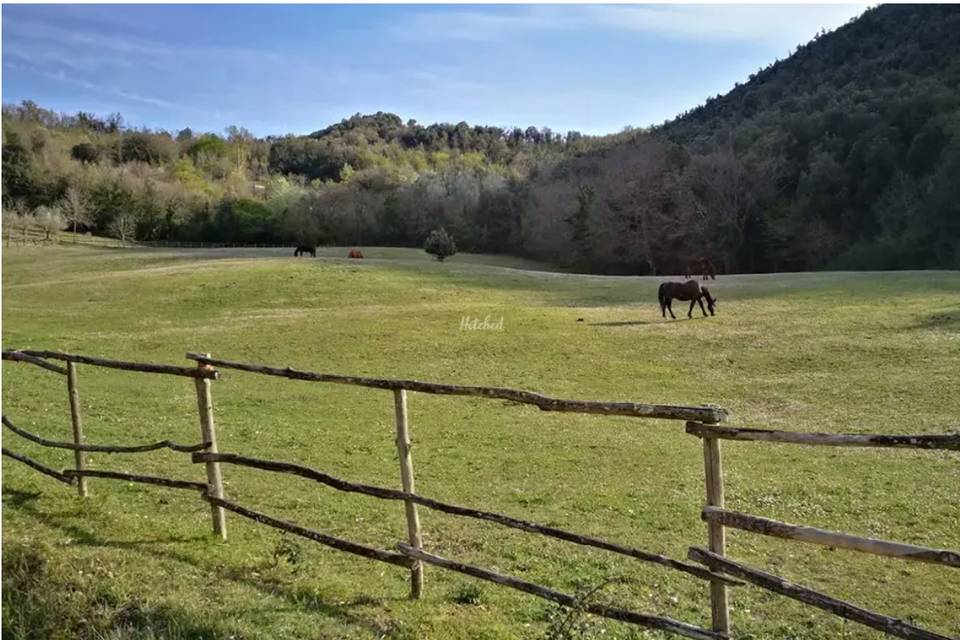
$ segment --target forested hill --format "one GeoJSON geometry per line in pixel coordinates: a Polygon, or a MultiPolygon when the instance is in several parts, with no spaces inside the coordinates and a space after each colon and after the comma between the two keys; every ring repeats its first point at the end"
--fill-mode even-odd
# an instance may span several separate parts
{"type": "Polygon", "coordinates": [[[819,267],[842,255],[841,264],[876,267],[960,266],[960,34],[960,7],[953,5],[886,5],[867,11],[862,17],[799,48],[792,56],[757,72],[748,82],[659,128],[661,134],[699,154],[730,144],[739,160],[765,167],[759,175],[775,182],[756,189],[752,228],[739,257],[747,263],[764,256],[763,264],[799,268],[819,267]]]}
{"type": "Polygon", "coordinates": [[[956,36],[960,23],[960,9],[950,5],[886,5],[868,11],[832,33],[820,35],[784,60],[775,62],[751,76],[746,84],[739,84],[726,95],[707,99],[706,103],[665,125],[662,130],[678,141],[689,143],[718,129],[750,120],[776,126],[789,116],[806,115],[814,133],[825,132],[850,138],[878,121],[885,121],[910,133],[939,110],[956,108],[960,78],[960,39],[956,36]]]}
{"type": "Polygon", "coordinates": [[[685,257],[708,256],[725,272],[846,268],[960,268],[960,37],[960,6],[898,5],[877,7],[838,30],[820,35],[787,58],[757,72],[747,82],[662,126],[599,137],[534,127],[507,128],[460,123],[423,125],[387,112],[353,116],[309,135],[257,138],[238,126],[222,134],[154,131],[125,127],[120,115],[58,114],[29,102],[3,108],[3,199],[6,223],[27,217],[50,228],[65,221],[78,229],[148,239],[420,246],[432,229],[445,228],[463,251],[521,254],[584,271],[633,274],[676,273],[685,257]]]}
{"type": "MultiPolygon", "coordinates": [[[[575,214],[552,215],[554,225],[566,223],[571,241],[562,251],[595,269],[628,272],[676,271],[675,255],[707,254],[728,271],[804,270],[826,268],[960,268],[960,36],[960,5],[892,5],[877,7],[832,33],[822,34],[787,58],[758,71],[744,84],[621,146],[567,160],[551,178],[535,182],[542,217],[559,208],[575,214]]],[[[537,247],[543,258],[560,240],[555,236],[537,247]]],[[[551,232],[546,224],[534,239],[551,232]]]]}

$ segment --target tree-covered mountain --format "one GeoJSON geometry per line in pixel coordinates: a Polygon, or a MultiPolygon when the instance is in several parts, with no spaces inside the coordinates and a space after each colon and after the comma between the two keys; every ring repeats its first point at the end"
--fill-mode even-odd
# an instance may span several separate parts
{"type": "Polygon", "coordinates": [[[151,240],[169,238],[216,241],[420,245],[432,229],[445,227],[462,250],[511,253],[601,273],[671,273],[686,256],[708,256],[725,272],[811,269],[960,267],[960,56],[960,6],[889,5],[875,8],[834,32],[822,34],[787,58],[758,71],[746,82],[661,126],[597,138],[533,127],[523,129],[459,124],[422,125],[389,113],[357,115],[308,135],[257,139],[242,128],[230,127],[224,134],[135,130],[124,126],[121,116],[60,115],[28,102],[3,109],[3,201],[6,212],[60,216],[84,229],[151,240]]]}
{"type": "MultiPolygon", "coordinates": [[[[953,5],[890,5],[874,8],[832,33],[822,34],[787,58],[758,71],[747,82],[612,152],[595,154],[595,160],[575,159],[568,164],[573,176],[589,167],[594,179],[575,179],[592,192],[601,210],[596,216],[614,227],[612,235],[620,239],[632,232],[633,247],[617,243],[596,260],[607,265],[626,250],[654,270],[659,259],[668,258],[675,245],[695,254],[701,249],[731,270],[796,270],[828,267],[883,268],[960,267],[960,7],[953,5]],[[661,175],[642,181],[643,171],[633,173],[634,182],[614,178],[628,164],[651,158],[651,147],[668,160],[656,169],[661,175]],[[622,200],[653,200],[647,207],[624,207],[622,200]],[[658,246],[671,250],[658,256],[658,246]]],[[[570,191],[565,168],[558,179],[570,191]]]]}

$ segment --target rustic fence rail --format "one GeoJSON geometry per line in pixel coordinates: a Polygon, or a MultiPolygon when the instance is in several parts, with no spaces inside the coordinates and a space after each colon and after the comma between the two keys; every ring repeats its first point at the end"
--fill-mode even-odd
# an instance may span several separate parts
{"type": "Polygon", "coordinates": [[[722,408],[711,406],[694,407],[624,402],[604,402],[556,399],[536,392],[506,388],[429,383],[415,380],[384,379],[321,373],[297,370],[289,367],[280,367],[218,359],[205,354],[188,353],[187,358],[218,367],[298,380],[344,384],[394,391],[403,390],[431,394],[469,396],[512,401],[516,403],[533,405],[545,411],[556,411],[675,420],[699,420],[710,423],[724,420],[728,415],[722,408]]]}
{"type": "Polygon", "coordinates": [[[195,367],[121,361],[50,350],[3,350],[3,359],[30,364],[66,376],[74,442],[51,440],[16,426],[4,414],[2,424],[12,433],[41,446],[75,451],[75,468],[59,471],[4,447],[2,454],[62,483],[77,485],[81,496],[86,495],[86,478],[120,480],[195,491],[210,506],[214,533],[226,540],[226,512],[359,556],[392,564],[410,570],[412,598],[422,595],[424,563],[507,586],[567,606],[577,606],[596,615],[694,638],[730,638],[728,588],[749,583],[898,637],[925,640],[945,640],[942,636],[899,620],[868,611],[726,558],[725,528],[729,527],[801,541],[960,567],[960,553],[865,538],[781,522],[725,509],[720,440],[831,446],[960,450],[960,434],[880,435],[805,433],[719,426],[727,411],[713,405],[687,406],[557,399],[536,392],[500,387],[469,386],[321,373],[220,359],[204,353],[187,353],[195,367]],[[488,398],[535,406],[541,410],[686,421],[686,432],[703,440],[706,498],[701,516],[707,522],[709,551],[692,547],[687,556],[697,564],[493,512],[475,509],[427,498],[415,492],[407,399],[408,392],[488,398]],[[288,462],[265,460],[232,453],[219,453],[215,427],[211,383],[219,378],[218,367],[297,380],[351,385],[392,391],[396,423],[396,444],[401,474],[401,490],[349,482],[317,470],[288,462]],[[588,602],[537,584],[435,555],[423,549],[417,506],[455,515],[473,518],[653,563],[710,583],[712,630],[703,629],[666,617],[645,614],[588,602]],[[295,475],[340,490],[404,503],[408,541],[397,544],[397,551],[378,549],[336,537],[255,511],[225,498],[220,463],[295,475]],[[194,381],[201,438],[200,444],[181,444],[166,440],[143,444],[85,444],[76,369],[78,364],[123,370],[191,377],[194,381]],[[163,449],[190,454],[193,462],[206,468],[205,482],[85,468],[84,453],[144,453],[163,449]],[[50,360],[66,362],[65,368],[50,360]]]}
{"type": "Polygon", "coordinates": [[[755,441],[794,444],[852,447],[906,448],[960,450],[960,433],[953,434],[919,435],[881,435],[806,433],[735,427],[687,422],[686,432],[699,437],[739,441],[755,441]]]}
{"type": "Polygon", "coordinates": [[[704,564],[712,569],[747,581],[755,585],[894,636],[911,640],[951,640],[945,636],[925,630],[900,620],[864,609],[726,558],[722,542],[715,549],[713,534],[729,527],[769,536],[835,548],[843,548],[883,556],[960,567],[960,552],[868,538],[806,526],[795,525],[771,519],[724,509],[722,492],[717,500],[710,500],[710,484],[722,486],[723,481],[719,463],[719,440],[826,446],[960,450],[960,434],[882,435],[806,433],[725,426],[688,422],[685,432],[703,439],[705,448],[717,448],[713,454],[704,454],[709,496],[700,516],[707,522],[711,532],[710,549],[689,548],[688,558],[704,564]]]}
{"type": "Polygon", "coordinates": [[[904,621],[869,611],[855,605],[790,582],[782,578],[747,566],[706,550],[693,547],[689,551],[688,557],[712,568],[741,578],[766,590],[772,591],[842,617],[894,636],[911,640],[952,640],[945,636],[922,629],[904,621]]]}
{"type": "Polygon", "coordinates": [[[345,492],[353,492],[382,499],[408,502],[444,513],[487,521],[503,526],[550,537],[586,546],[602,549],[666,567],[706,580],[716,580],[731,585],[743,584],[719,574],[708,571],[697,565],[689,564],[660,555],[543,525],[530,522],[502,514],[474,509],[439,501],[410,492],[350,482],[308,467],[284,462],[265,460],[228,453],[215,454],[194,453],[191,458],[195,463],[214,461],[276,472],[293,474],[345,492]]]}
{"type": "Polygon", "coordinates": [[[850,535],[807,526],[801,526],[748,514],[730,511],[708,506],[703,509],[702,518],[708,522],[759,534],[835,548],[841,548],[885,556],[938,564],[960,568],[960,553],[942,549],[937,549],[902,543],[850,535]]]}

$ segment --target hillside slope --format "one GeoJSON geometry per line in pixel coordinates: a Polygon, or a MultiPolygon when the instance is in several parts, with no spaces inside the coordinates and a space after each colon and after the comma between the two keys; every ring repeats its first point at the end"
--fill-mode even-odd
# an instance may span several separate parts
{"type": "Polygon", "coordinates": [[[816,267],[840,253],[851,266],[894,267],[960,266],[960,196],[956,179],[960,165],[960,14],[956,5],[886,5],[867,11],[861,18],[798,49],[794,55],[757,73],[745,84],[664,126],[660,131],[673,141],[702,152],[716,146],[726,135],[732,137],[735,152],[742,157],[760,156],[775,164],[773,197],[763,200],[757,240],[795,267],[816,267]]]}
{"type": "Polygon", "coordinates": [[[730,271],[802,270],[828,267],[899,268],[960,267],[960,135],[960,6],[880,6],[832,33],[822,34],[785,60],[774,63],[731,91],[626,143],[572,157],[533,186],[536,220],[549,219],[556,235],[533,249],[542,259],[574,254],[587,268],[620,272],[677,272],[676,257],[707,255],[730,271]]]}

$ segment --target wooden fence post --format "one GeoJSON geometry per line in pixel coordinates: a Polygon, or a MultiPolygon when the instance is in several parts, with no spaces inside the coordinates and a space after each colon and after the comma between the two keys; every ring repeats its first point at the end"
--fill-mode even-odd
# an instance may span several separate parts
{"type": "MultiPolygon", "coordinates": [[[[723,508],[724,502],[724,490],[720,444],[718,439],[713,437],[704,437],[703,442],[706,485],[706,497],[708,505],[723,508]]],[[[714,632],[729,633],[729,608],[727,587],[724,583],[713,580],[710,584],[712,624],[714,632]]],[[[708,522],[709,550],[721,556],[725,556],[725,530],[722,524],[715,522],[708,522]]]]}
{"type": "MultiPolygon", "coordinates": [[[[394,392],[396,424],[396,443],[400,465],[402,489],[407,493],[414,493],[415,489],[408,423],[406,390],[397,388],[394,392]]],[[[422,549],[422,543],[417,505],[410,501],[405,501],[405,510],[407,523],[409,544],[416,549],[422,549]]],[[[418,559],[411,567],[411,598],[417,599],[422,595],[423,581],[423,564],[418,559]]]]}
{"type": "MultiPolygon", "coordinates": [[[[72,362],[67,362],[67,384],[71,415],[73,438],[74,444],[78,446],[83,443],[82,420],[80,402],[77,386],[76,364],[72,362]]],[[[82,472],[85,467],[83,451],[74,448],[75,467],[78,472],[82,472]]],[[[86,477],[78,474],[77,479],[78,493],[80,497],[87,497],[86,477]]]]}
{"type": "MultiPolygon", "coordinates": [[[[213,416],[213,408],[211,390],[211,382],[208,378],[194,377],[197,395],[203,451],[207,453],[218,453],[217,441],[213,416]]],[[[224,498],[222,479],[219,463],[215,462],[206,462],[207,480],[207,490],[210,495],[220,499],[224,498]]],[[[213,532],[225,541],[227,537],[224,509],[217,505],[211,504],[213,532]]],[[[199,361],[197,367],[201,369],[213,369],[211,365],[199,361]]],[[[207,356],[210,354],[201,354],[207,356]]]]}

